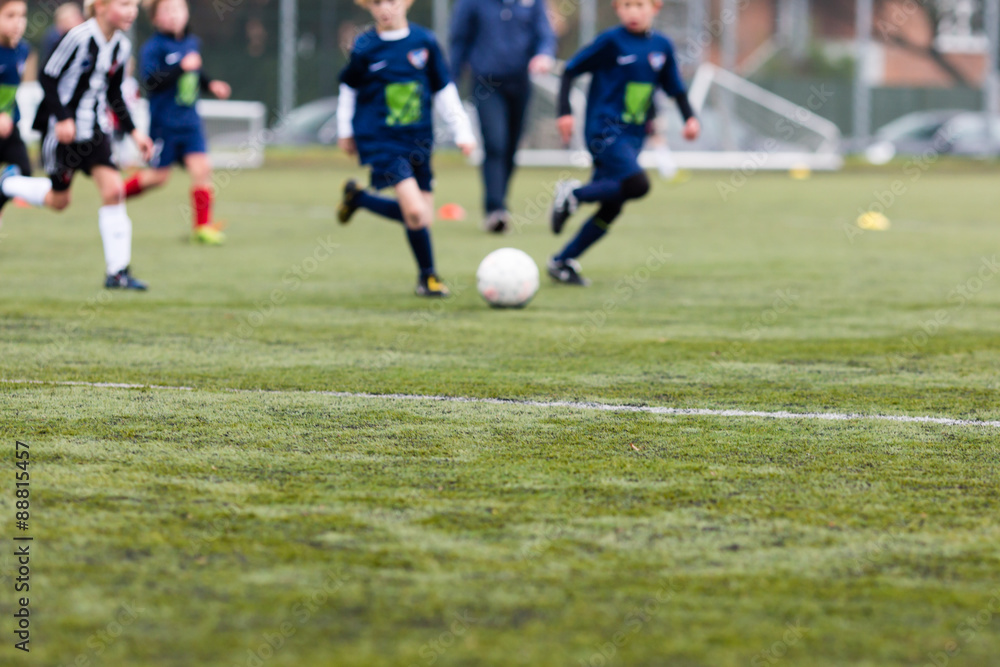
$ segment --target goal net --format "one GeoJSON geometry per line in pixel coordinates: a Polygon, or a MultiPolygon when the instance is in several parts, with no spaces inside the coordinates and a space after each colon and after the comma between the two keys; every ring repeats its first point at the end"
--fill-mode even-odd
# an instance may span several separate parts
{"type": "MultiPolygon", "coordinates": [[[[664,136],[679,169],[733,169],[786,170],[796,168],[815,170],[835,170],[842,167],[841,133],[834,123],[747,80],[710,64],[704,64],[698,69],[690,87],[689,97],[702,125],[702,135],[696,142],[687,142],[681,137],[682,121],[674,103],[662,93],[656,97],[658,135],[664,136]]],[[[584,76],[576,82],[571,98],[573,113],[577,118],[576,133],[568,148],[563,146],[555,130],[556,101],[559,85],[558,75],[533,76],[534,91],[525,135],[516,162],[525,166],[584,167],[591,165],[591,158],[585,147],[582,132],[588,81],[584,76]]],[[[643,150],[640,161],[645,168],[657,165],[656,150],[643,150]]]]}

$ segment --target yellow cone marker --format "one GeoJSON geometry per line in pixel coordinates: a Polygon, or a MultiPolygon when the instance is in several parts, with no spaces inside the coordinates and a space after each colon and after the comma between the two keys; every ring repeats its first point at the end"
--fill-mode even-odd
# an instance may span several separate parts
{"type": "Polygon", "coordinates": [[[891,225],[890,221],[884,214],[873,211],[869,211],[859,216],[856,221],[857,226],[862,229],[872,231],[884,231],[889,229],[891,225]]]}

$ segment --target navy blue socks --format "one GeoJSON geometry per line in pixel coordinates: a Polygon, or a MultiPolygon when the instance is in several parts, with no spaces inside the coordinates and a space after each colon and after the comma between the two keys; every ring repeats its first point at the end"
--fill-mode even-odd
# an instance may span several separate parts
{"type": "Polygon", "coordinates": [[[362,191],[357,194],[357,198],[356,202],[359,207],[366,209],[377,215],[393,220],[403,222],[403,215],[400,206],[396,200],[369,193],[370,192],[362,191]]]}

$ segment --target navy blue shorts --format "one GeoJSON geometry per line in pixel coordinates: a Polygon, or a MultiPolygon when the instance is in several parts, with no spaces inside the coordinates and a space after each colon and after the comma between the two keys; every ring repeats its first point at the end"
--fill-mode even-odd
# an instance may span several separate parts
{"type": "Polygon", "coordinates": [[[433,174],[430,154],[422,151],[413,151],[408,155],[396,155],[373,158],[368,163],[371,167],[371,186],[377,190],[393,187],[407,178],[415,178],[421,191],[428,192],[433,192],[433,174]]]}
{"type": "Polygon", "coordinates": [[[202,127],[200,126],[182,129],[153,127],[150,132],[150,136],[154,143],[154,153],[149,165],[156,169],[169,167],[176,163],[183,165],[184,158],[189,154],[207,153],[207,146],[202,127]]]}
{"type": "Polygon", "coordinates": [[[643,170],[638,161],[643,139],[625,135],[620,135],[610,140],[603,139],[594,139],[588,142],[588,147],[593,157],[593,181],[606,180],[623,180],[643,170]]]}

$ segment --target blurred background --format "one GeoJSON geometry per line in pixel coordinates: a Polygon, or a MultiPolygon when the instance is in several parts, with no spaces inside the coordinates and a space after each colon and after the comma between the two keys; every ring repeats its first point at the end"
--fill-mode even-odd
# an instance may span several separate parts
{"type": "MultiPolygon", "coordinates": [[[[838,152],[864,151],[876,143],[882,149],[871,157],[925,150],[947,127],[948,146],[941,151],[990,157],[1000,151],[996,74],[1000,24],[999,0],[665,0],[658,26],[674,39],[686,79],[691,83],[702,64],[712,63],[753,85],[726,85],[713,75],[704,83],[706,100],[720,107],[717,138],[707,137],[704,150],[754,150],[754,140],[740,140],[741,135],[756,134],[759,146],[780,117],[800,122],[805,112],[833,123],[838,152]],[[780,105],[777,97],[792,103],[802,111],[780,105]],[[758,95],[760,90],[775,94],[777,98],[758,95]],[[730,97],[721,102],[717,88],[730,97]],[[761,117],[752,109],[770,109],[761,117]],[[732,115],[747,117],[737,124],[732,115]]],[[[338,73],[346,61],[354,38],[370,24],[369,14],[349,0],[191,0],[192,30],[203,38],[206,71],[233,84],[234,99],[262,102],[269,127],[307,103],[325,100],[298,114],[301,133],[283,137],[282,143],[335,143],[328,121],[338,86],[338,73]]],[[[609,0],[547,0],[551,22],[559,38],[559,57],[566,59],[598,32],[617,24],[609,0]]],[[[451,1],[417,0],[410,11],[410,20],[433,28],[446,46],[451,1]]],[[[38,48],[57,3],[31,3],[27,39],[38,48]]],[[[143,12],[132,35],[138,47],[152,32],[143,12]]],[[[533,109],[533,126],[552,113],[543,93],[533,109]]],[[[826,127],[810,122],[803,123],[823,135],[809,150],[832,138],[826,127]]],[[[527,146],[549,141],[529,132],[527,146]]]]}

